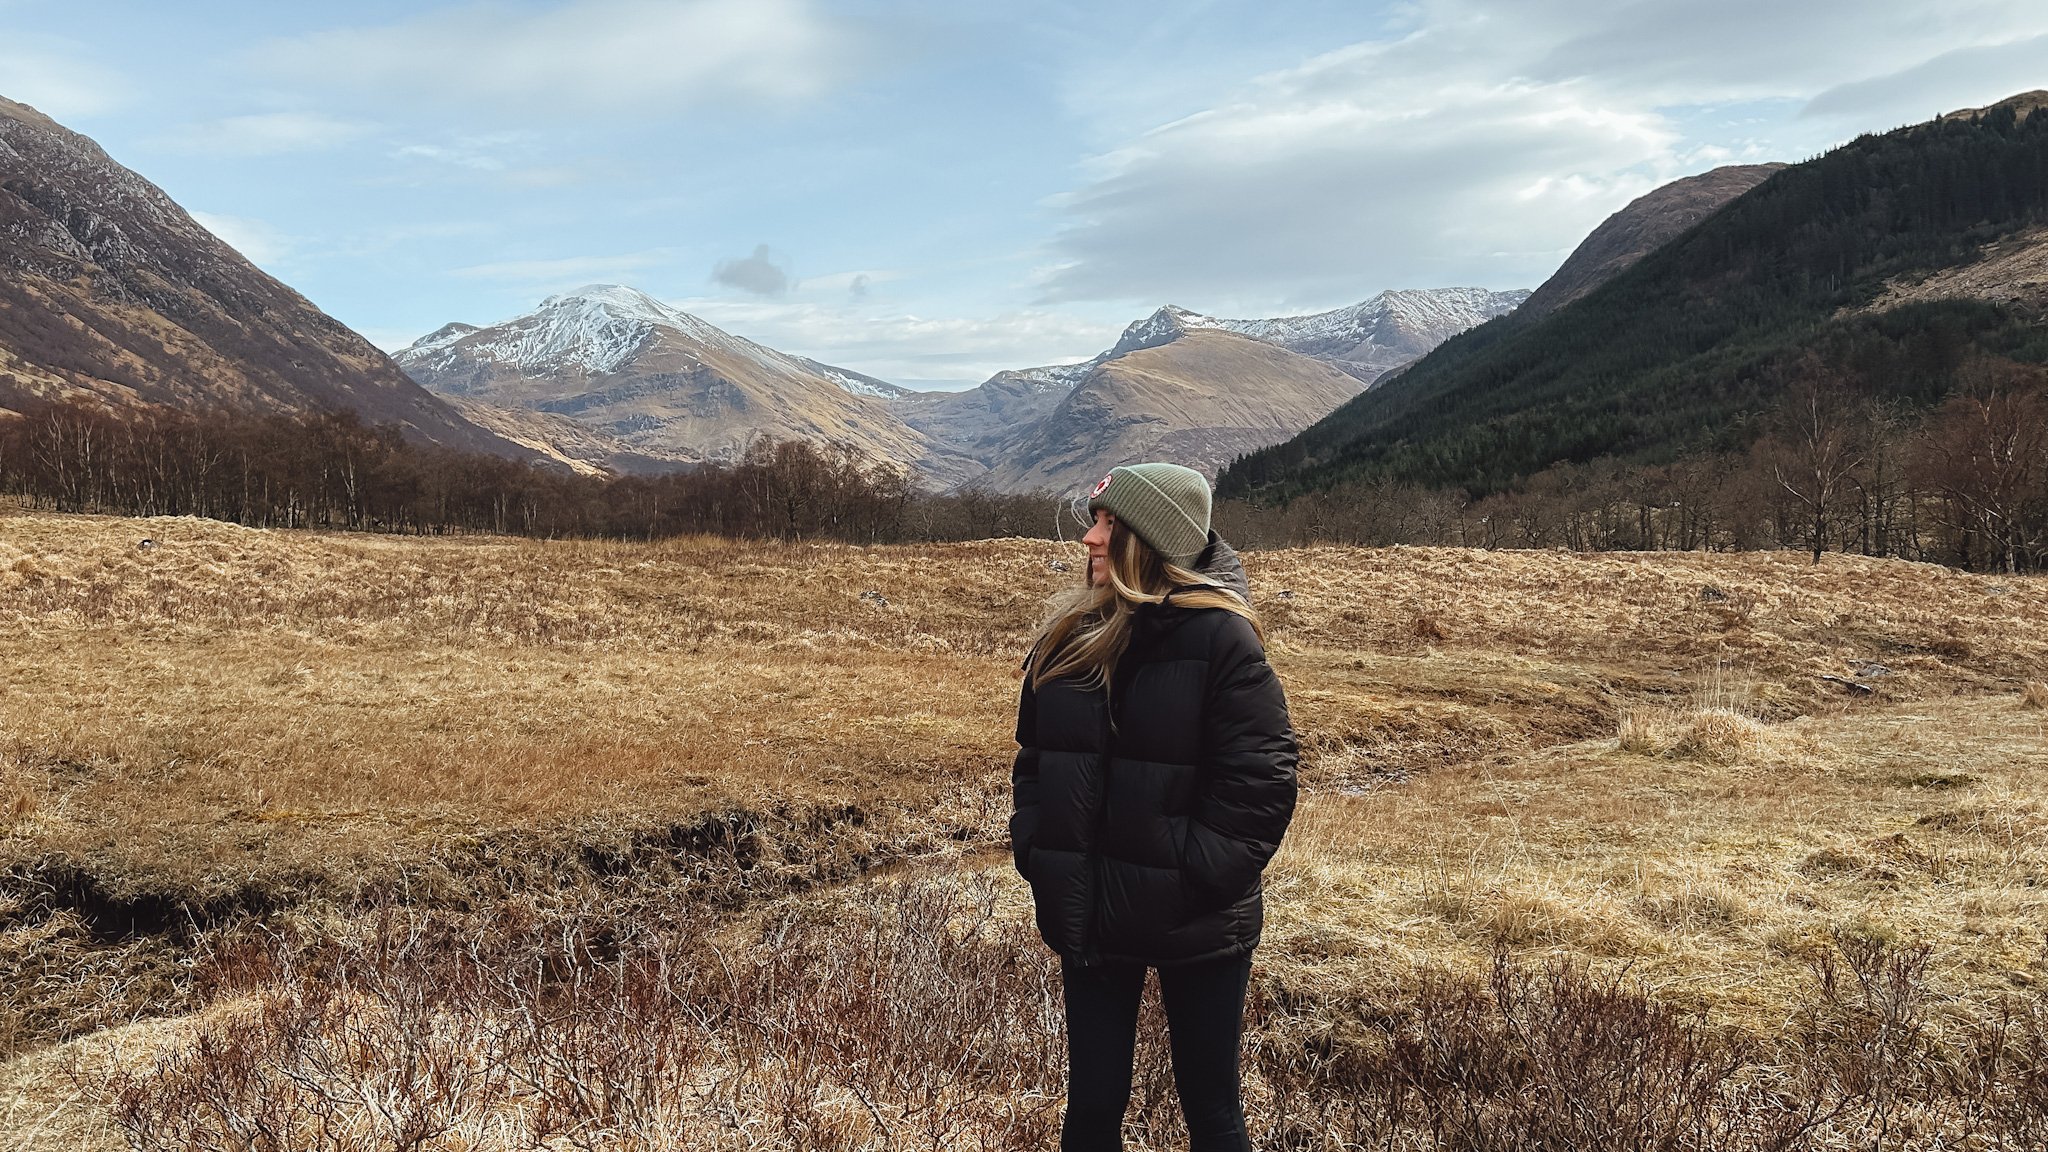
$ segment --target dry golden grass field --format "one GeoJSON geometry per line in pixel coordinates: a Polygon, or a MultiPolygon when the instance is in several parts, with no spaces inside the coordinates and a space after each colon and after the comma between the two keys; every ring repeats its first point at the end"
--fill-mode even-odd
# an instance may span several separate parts
{"type": "MultiPolygon", "coordinates": [[[[0,512],[0,1148],[991,1148],[1043,1146],[1058,1115],[1057,985],[1001,853],[1016,662],[1079,547],[1032,540],[889,548],[696,540],[643,544],[271,533],[212,523],[0,512]]],[[[1248,1070],[1255,1125],[1273,1147],[2021,1147],[2048,1127],[2048,582],[1841,556],[1538,553],[1326,548],[1248,555],[1256,600],[1304,742],[1303,806],[1269,880],[1248,1070]]],[[[1150,1057],[1130,1133],[1135,1147],[1172,1147],[1171,1091],[1150,1057]]]]}

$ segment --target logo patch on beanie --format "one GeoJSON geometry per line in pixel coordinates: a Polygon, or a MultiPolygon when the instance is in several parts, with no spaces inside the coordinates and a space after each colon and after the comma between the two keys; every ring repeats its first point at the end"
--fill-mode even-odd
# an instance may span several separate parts
{"type": "Polygon", "coordinates": [[[1101,495],[1110,485],[1114,477],[1113,473],[1104,476],[1094,487],[1090,493],[1089,498],[1091,500],[1101,495]]]}

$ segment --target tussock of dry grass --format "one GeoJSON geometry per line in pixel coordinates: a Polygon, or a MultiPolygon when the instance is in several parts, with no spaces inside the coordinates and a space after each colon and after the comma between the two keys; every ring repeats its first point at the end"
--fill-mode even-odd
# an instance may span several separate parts
{"type": "Polygon", "coordinates": [[[1707,708],[1684,711],[1633,709],[1624,712],[1619,726],[1618,747],[1635,754],[1732,763],[1759,758],[1773,742],[1773,733],[1757,719],[1729,708],[1707,708]]]}
{"type": "Polygon", "coordinates": [[[1915,704],[1910,711],[1847,712],[1765,727],[1740,714],[1674,713],[1631,725],[1620,741],[1598,741],[1456,766],[1360,795],[1316,795],[1306,803],[1269,879],[1269,964],[1287,980],[1357,995],[1443,964],[1480,972],[1496,950],[1627,965],[1668,998],[1768,1036],[1810,992],[1811,961],[1839,934],[1929,946],[1929,980],[1940,994],[1966,1000],[2026,988],[2047,977],[2048,869],[2048,744],[2035,721],[1988,696],[1915,704]]]}
{"type": "Polygon", "coordinates": [[[2029,680],[2023,686],[2021,701],[2023,706],[2036,709],[2048,709],[2048,682],[2029,680]]]}

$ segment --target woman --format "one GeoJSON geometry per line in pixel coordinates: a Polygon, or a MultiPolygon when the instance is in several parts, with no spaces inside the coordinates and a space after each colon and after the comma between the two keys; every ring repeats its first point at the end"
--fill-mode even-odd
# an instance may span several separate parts
{"type": "Polygon", "coordinates": [[[1091,493],[1087,583],[1063,602],[1028,657],[1018,721],[1011,832],[1016,864],[1033,889],[1039,930],[1061,959],[1069,1048],[1068,1096],[1062,1152],[1117,1149],[1131,1086],[1136,1020],[1146,969],[1158,969],[1177,1090],[1195,1152],[1248,1149],[1239,1081],[1239,1047],[1251,956],[1262,928],[1261,872],[1275,851],[1294,809],[1297,747],[1280,684],[1266,660],[1242,567],[1233,551],[1209,530],[1210,490],[1201,473],[1168,463],[1116,467],[1091,493]]]}

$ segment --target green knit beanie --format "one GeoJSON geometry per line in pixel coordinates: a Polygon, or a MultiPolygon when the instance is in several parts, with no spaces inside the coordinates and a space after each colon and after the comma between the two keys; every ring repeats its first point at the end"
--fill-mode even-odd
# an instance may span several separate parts
{"type": "Polygon", "coordinates": [[[1169,562],[1184,567],[1196,562],[1208,542],[1211,511],[1211,490],[1204,476],[1196,470],[1169,463],[1155,462],[1116,467],[1096,485],[1088,501],[1089,512],[1106,509],[1169,562]]]}

